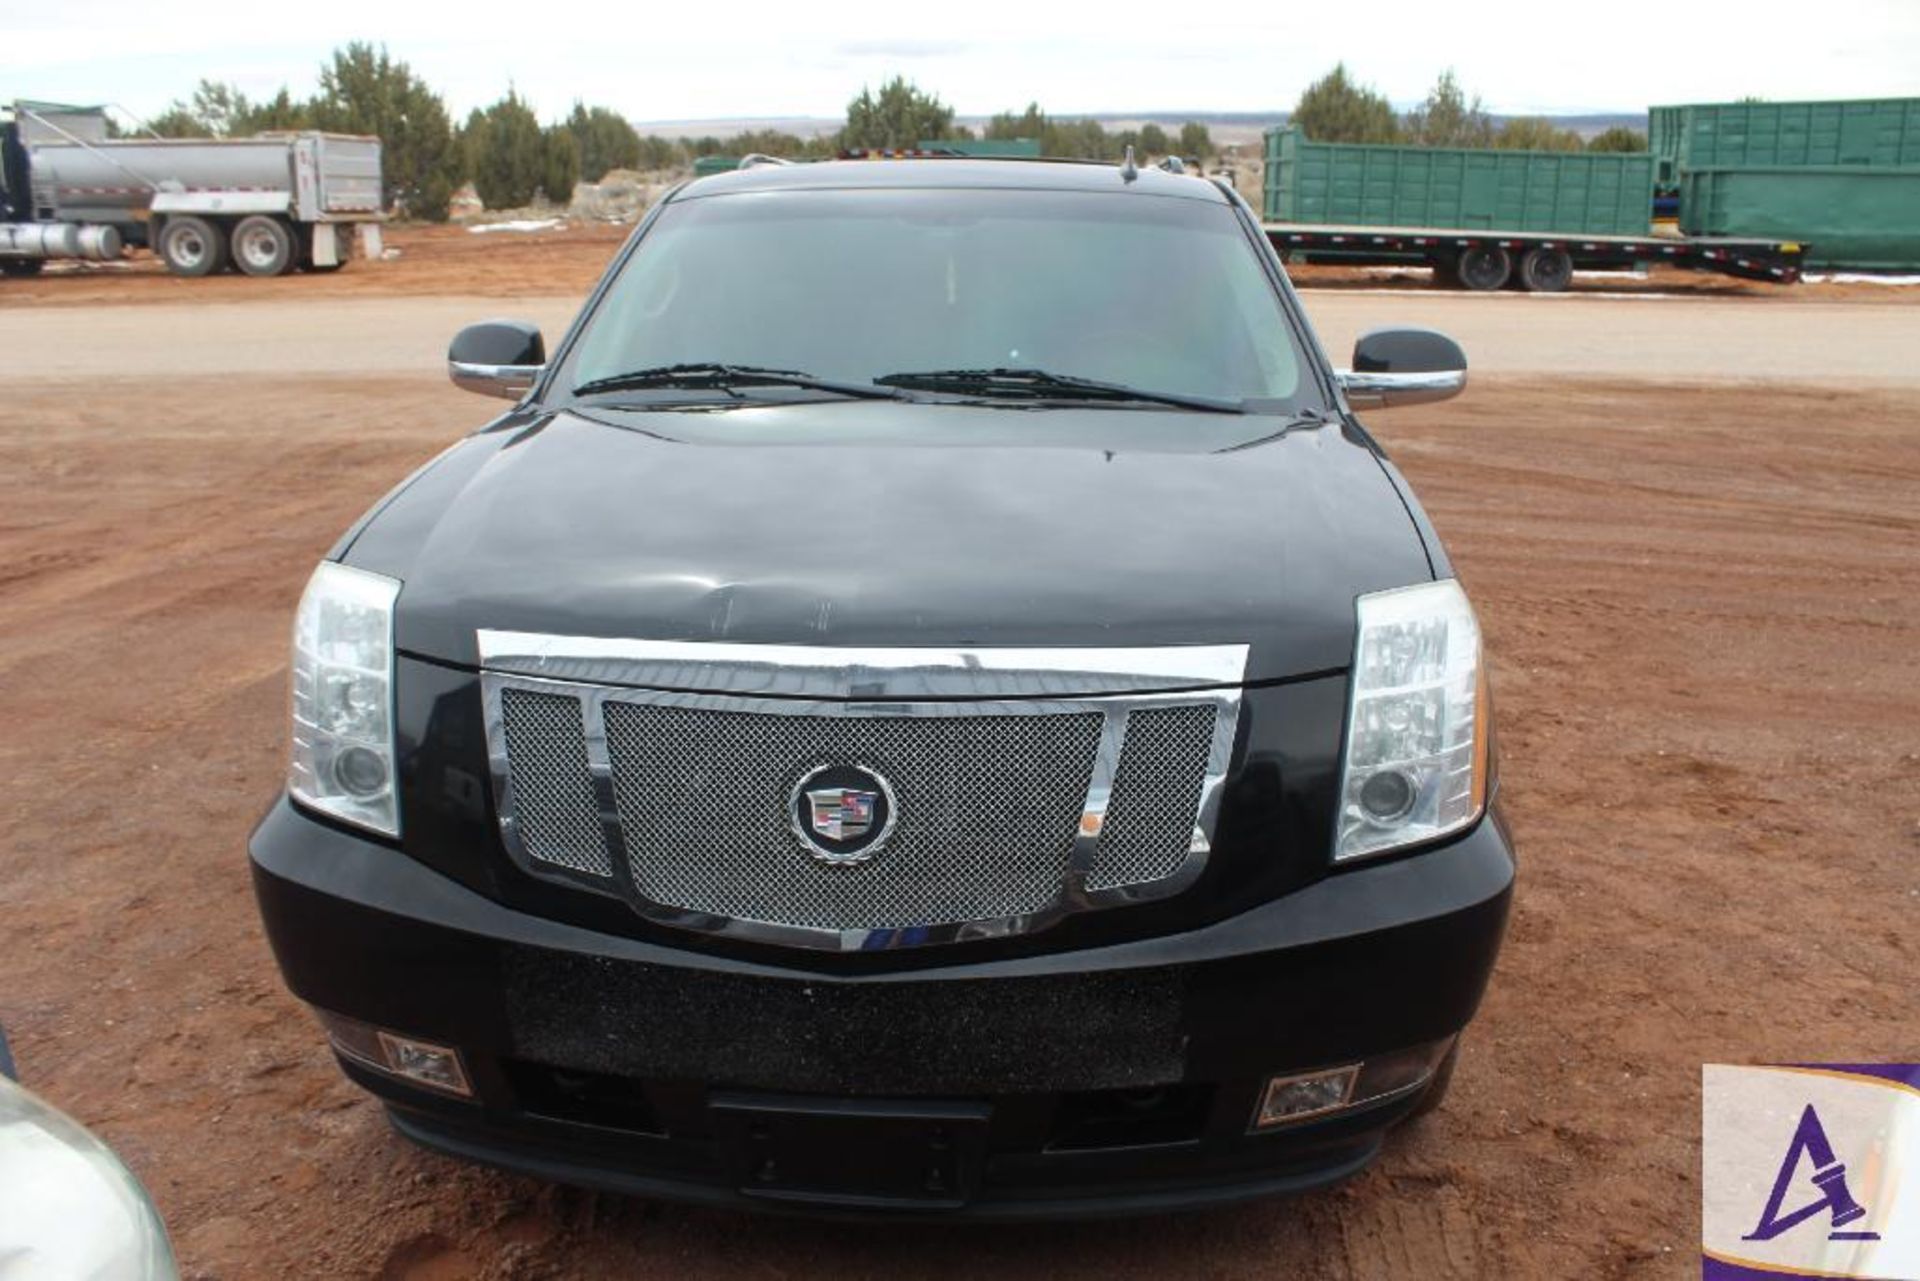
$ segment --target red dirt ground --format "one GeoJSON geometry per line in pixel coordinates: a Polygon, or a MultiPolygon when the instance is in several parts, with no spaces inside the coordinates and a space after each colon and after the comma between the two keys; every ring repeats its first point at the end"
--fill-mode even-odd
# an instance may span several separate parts
{"type": "MultiPolygon", "coordinates": [[[[1507,806],[1525,862],[1510,939],[1446,1107],[1341,1190],[1229,1212],[1101,1225],[984,1230],[835,1227],[754,1219],[594,1196],[460,1165],[410,1148],[334,1067],[314,1024],[281,987],[251,904],[243,842],[283,770],[286,630],[300,583],[342,527],[395,479],[482,417],[483,407],[432,379],[238,379],[14,384],[0,426],[0,807],[0,1006],[28,1083],[115,1144],[157,1196],[189,1277],[1158,1277],[1697,1276],[1699,1068],[1704,1061],[1920,1060],[1914,983],[1920,868],[1920,516],[1920,395],[1484,380],[1459,403],[1380,416],[1376,427],[1425,498],[1481,608],[1495,669],[1507,806]]],[[[458,233],[442,261],[417,268],[440,289],[492,282],[482,236],[461,267],[458,233]]],[[[605,254],[615,231],[553,241],[555,256],[605,254]]],[[[255,289],[240,279],[193,284],[156,277],[141,290],[255,289]]]]}

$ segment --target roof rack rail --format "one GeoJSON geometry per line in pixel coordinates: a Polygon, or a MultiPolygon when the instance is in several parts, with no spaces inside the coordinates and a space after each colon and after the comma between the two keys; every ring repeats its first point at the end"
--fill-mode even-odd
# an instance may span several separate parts
{"type": "Polygon", "coordinates": [[[749,153],[741,158],[737,168],[742,170],[750,168],[770,165],[779,166],[792,165],[792,161],[785,158],[772,156],[764,153],[749,153]]]}

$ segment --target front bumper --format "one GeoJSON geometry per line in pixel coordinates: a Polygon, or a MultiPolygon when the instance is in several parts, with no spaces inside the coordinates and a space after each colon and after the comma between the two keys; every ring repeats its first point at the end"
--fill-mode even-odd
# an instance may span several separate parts
{"type": "Polygon", "coordinates": [[[1256,1100],[1268,1077],[1351,1063],[1457,1035],[1478,1006],[1504,929],[1515,868],[1498,813],[1459,839],[1416,856],[1348,870],[1227,920],[1179,934],[1074,951],[865,974],[822,972],[813,955],[752,962],[606,934],[512,910],[391,849],[310,818],[282,799],[251,839],[254,880],[270,941],[293,993],[321,1010],[460,1050],[474,1098],[453,1099],[342,1058],[347,1074],[386,1101],[401,1132],[434,1148],[568,1182],[651,1196],[773,1208],[1043,1217],[1169,1209],[1303,1189],[1349,1176],[1374,1157],[1385,1131],[1420,1104],[1419,1088],[1343,1114],[1250,1134],[1256,1100]],[[837,1180],[755,1178],[768,1143],[824,1145],[889,1124],[927,1128],[944,1117],[939,1193],[879,1197],[837,1180]]]}

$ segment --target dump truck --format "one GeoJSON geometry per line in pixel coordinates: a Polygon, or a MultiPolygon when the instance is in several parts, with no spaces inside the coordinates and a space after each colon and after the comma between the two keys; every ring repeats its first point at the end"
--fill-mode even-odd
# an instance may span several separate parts
{"type": "Polygon", "coordinates": [[[1439,281],[1477,290],[1495,290],[1510,285],[1541,293],[1564,290],[1577,269],[1626,271],[1655,263],[1783,284],[1799,279],[1804,245],[1787,237],[1673,236],[1652,233],[1653,157],[1648,153],[1542,152],[1313,142],[1296,128],[1268,130],[1263,212],[1266,231],[1275,247],[1291,260],[1430,265],[1439,281]]]}
{"type": "Polygon", "coordinates": [[[366,228],[367,249],[375,250],[382,213],[381,144],[377,138],[315,131],[268,133],[241,139],[113,138],[106,109],[20,101],[0,114],[0,272],[14,276],[33,275],[52,259],[113,260],[128,247],[148,247],[177,275],[198,278],[232,267],[253,277],[279,275],[298,268],[327,272],[343,266],[353,253],[354,228],[366,228]]]}

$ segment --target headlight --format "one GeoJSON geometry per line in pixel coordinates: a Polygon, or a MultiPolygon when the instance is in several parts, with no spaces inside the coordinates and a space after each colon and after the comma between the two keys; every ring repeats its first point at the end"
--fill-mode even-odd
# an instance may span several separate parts
{"type": "Polygon", "coordinates": [[[292,666],[292,751],[288,784],[290,793],[304,803],[336,817],[392,837],[399,833],[393,724],[393,606],[401,584],[396,580],[329,562],[318,566],[301,600],[294,627],[292,666]]]}
{"type": "Polygon", "coordinates": [[[1486,801],[1488,732],[1479,629],[1473,611],[1457,581],[1443,581],[1358,597],[1358,625],[1334,858],[1340,861],[1376,854],[1460,831],[1478,819],[1486,801]]]}

